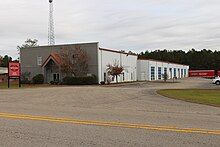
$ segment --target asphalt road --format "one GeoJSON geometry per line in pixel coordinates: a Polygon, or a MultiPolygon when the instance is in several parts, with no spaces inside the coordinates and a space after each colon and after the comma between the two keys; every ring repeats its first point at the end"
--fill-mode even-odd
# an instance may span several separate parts
{"type": "Polygon", "coordinates": [[[71,146],[152,146],[184,146],[195,146],[202,147],[213,146],[220,147],[220,108],[209,106],[190,103],[163,97],[156,94],[156,89],[177,88],[220,88],[217,86],[210,84],[210,80],[202,79],[185,79],[175,83],[153,83],[155,82],[126,84],[101,87],[102,86],[62,87],[44,88],[13,90],[0,90],[0,146],[71,146]]]}

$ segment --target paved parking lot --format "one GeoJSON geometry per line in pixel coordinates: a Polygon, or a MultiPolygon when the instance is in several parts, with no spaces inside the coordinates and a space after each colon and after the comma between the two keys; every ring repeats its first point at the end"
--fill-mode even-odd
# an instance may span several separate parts
{"type": "Polygon", "coordinates": [[[195,88],[220,88],[220,87],[210,83],[211,81],[207,79],[195,79],[187,78],[174,83],[169,83],[145,82],[107,86],[85,86],[42,88],[30,89],[4,90],[0,90],[0,146],[185,146],[219,146],[220,142],[220,108],[209,106],[190,103],[163,97],[156,94],[156,89],[195,88]],[[209,133],[212,129],[215,133],[209,133]],[[133,124],[138,124],[135,128],[133,124]],[[187,131],[186,128],[192,129],[187,131]],[[56,118],[64,118],[58,120],[56,118]],[[192,130],[200,130],[197,132],[192,130]],[[21,115],[28,115],[27,117],[21,115]],[[46,119],[45,117],[51,117],[46,119]]]}

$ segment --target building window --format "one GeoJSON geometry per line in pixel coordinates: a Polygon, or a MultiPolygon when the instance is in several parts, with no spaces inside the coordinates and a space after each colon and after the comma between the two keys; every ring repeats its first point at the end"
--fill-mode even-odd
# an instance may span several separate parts
{"type": "Polygon", "coordinates": [[[161,80],[162,78],[162,72],[161,67],[158,67],[158,80],[161,80]]]}
{"type": "Polygon", "coordinates": [[[155,80],[155,67],[151,67],[151,80],[155,80]]]}
{"type": "Polygon", "coordinates": [[[167,68],[164,68],[164,74],[167,74],[167,68]]]}
{"type": "Polygon", "coordinates": [[[43,57],[39,56],[37,58],[37,65],[40,66],[42,65],[42,58],[43,57]]]}
{"type": "Polygon", "coordinates": [[[125,81],[125,73],[123,73],[123,81],[125,81]]]}
{"type": "Polygon", "coordinates": [[[184,69],[184,76],[185,78],[187,74],[187,70],[185,69],[184,69]]]}
{"type": "Polygon", "coordinates": [[[178,78],[180,78],[180,69],[178,69],[178,78]]]}
{"type": "Polygon", "coordinates": [[[105,74],[104,72],[104,82],[106,82],[107,76],[106,72],[105,74]]]}
{"type": "Polygon", "coordinates": [[[181,69],[181,76],[183,79],[184,76],[183,69],[181,69]]]}
{"type": "Polygon", "coordinates": [[[174,68],[174,77],[178,76],[176,74],[176,68],[174,68]]]}
{"type": "Polygon", "coordinates": [[[164,79],[165,75],[168,80],[167,68],[165,66],[164,70],[164,74],[163,72],[164,77],[163,77],[164,79]]]}

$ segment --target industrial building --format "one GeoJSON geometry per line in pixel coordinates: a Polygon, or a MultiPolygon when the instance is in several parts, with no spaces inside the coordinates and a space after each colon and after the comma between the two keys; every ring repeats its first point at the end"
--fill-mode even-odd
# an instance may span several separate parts
{"type": "Polygon", "coordinates": [[[159,80],[163,80],[163,75],[166,74],[167,74],[167,79],[179,78],[183,78],[188,77],[189,66],[187,65],[183,65],[174,63],[159,61],[150,59],[144,60],[146,59],[138,59],[137,62],[137,77],[138,81],[150,81],[159,80]]]}
{"type": "Polygon", "coordinates": [[[75,57],[74,52],[75,47],[79,47],[85,51],[89,58],[88,63],[88,68],[87,75],[96,75],[98,83],[103,82],[113,83],[118,82],[147,81],[158,80],[162,80],[165,73],[167,73],[169,79],[176,77],[176,78],[180,78],[187,77],[188,73],[189,66],[152,60],[140,60],[137,55],[130,52],[118,51],[110,49],[106,49],[99,47],[99,42],[89,43],[72,44],[62,45],[55,45],[54,23],[53,14],[53,0],[49,0],[49,15],[48,38],[48,46],[42,46],[26,48],[21,49],[20,51],[21,73],[25,75],[29,75],[28,79],[32,79],[35,75],[40,74],[44,74],[45,82],[48,83],[52,81],[62,81],[63,78],[67,76],[61,69],[62,61],[67,58],[72,63],[76,64],[73,58],[75,57]],[[123,71],[117,79],[109,74],[108,70],[108,65],[114,65],[115,63],[122,67],[123,67],[123,71]],[[64,49],[69,51],[69,55],[65,58],[61,58],[61,53],[64,49]]]}
{"type": "MultiPolygon", "coordinates": [[[[123,51],[119,51],[108,49],[99,48],[99,56],[98,54],[99,60],[99,81],[107,81],[109,75],[107,73],[107,65],[110,64],[117,62],[118,62],[118,64],[124,68],[123,74],[119,76],[118,81],[119,82],[126,82],[137,81],[137,55],[131,53],[127,53],[123,51]]],[[[114,83],[116,82],[116,79],[112,79],[111,82],[114,83]]]]}
{"type": "MultiPolygon", "coordinates": [[[[60,53],[63,49],[74,50],[77,46],[84,50],[87,54],[89,58],[88,63],[88,71],[87,75],[95,75],[97,78],[99,83],[103,81],[106,82],[110,79],[110,83],[115,83],[116,79],[107,73],[107,65],[117,63],[124,68],[123,72],[118,78],[118,82],[146,81],[159,80],[163,80],[163,74],[167,72],[169,78],[177,77],[178,78],[188,77],[188,72],[189,66],[153,60],[144,60],[138,59],[137,55],[131,52],[127,53],[123,51],[118,51],[110,49],[106,49],[99,47],[98,41],[93,43],[87,43],[73,44],[63,45],[41,46],[21,49],[20,51],[21,73],[30,73],[30,78],[38,74],[43,74],[45,78],[45,82],[57,81],[61,81],[66,75],[61,72],[60,67],[61,62],[60,53]]],[[[74,58],[74,54],[69,56],[74,58]]]]}

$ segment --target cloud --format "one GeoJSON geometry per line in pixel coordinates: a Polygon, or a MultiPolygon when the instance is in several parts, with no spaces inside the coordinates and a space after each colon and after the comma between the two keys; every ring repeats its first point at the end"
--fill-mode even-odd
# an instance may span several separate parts
{"type": "MultiPolygon", "coordinates": [[[[103,47],[127,50],[131,50],[137,52],[148,50],[163,49],[178,49],[187,50],[192,48],[201,49],[206,48],[216,50],[220,48],[220,9],[218,8],[220,4],[220,0],[193,0],[189,1],[183,0],[127,0],[120,1],[116,0],[106,1],[108,0],[83,0],[79,1],[73,0],[65,0],[61,1],[55,0],[54,6],[55,30],[57,44],[64,43],[86,42],[93,41],[99,41],[101,46],[103,47]]],[[[0,10],[0,54],[8,54],[14,57],[18,57],[16,46],[22,44],[28,38],[34,38],[38,39],[41,45],[47,44],[48,7],[48,0],[19,0],[1,1],[0,10]]]]}

